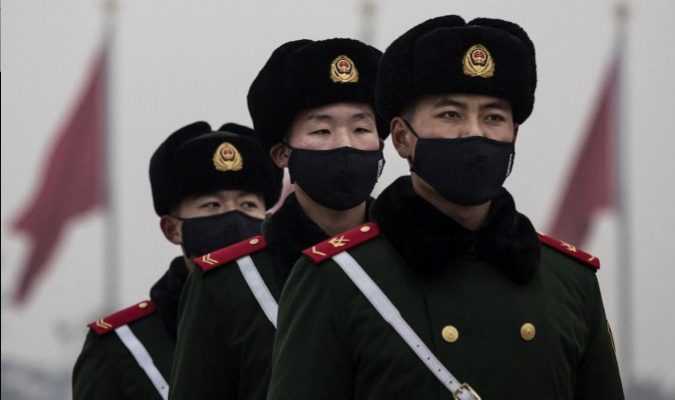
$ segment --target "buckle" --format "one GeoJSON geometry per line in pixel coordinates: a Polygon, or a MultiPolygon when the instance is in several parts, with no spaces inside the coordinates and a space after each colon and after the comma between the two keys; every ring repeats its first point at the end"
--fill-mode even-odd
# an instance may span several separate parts
{"type": "Polygon", "coordinates": [[[471,395],[473,400],[481,400],[481,398],[475,391],[468,383],[464,383],[460,385],[459,385],[458,389],[453,392],[453,399],[456,400],[461,400],[460,398],[463,394],[466,389],[467,393],[471,395]]]}

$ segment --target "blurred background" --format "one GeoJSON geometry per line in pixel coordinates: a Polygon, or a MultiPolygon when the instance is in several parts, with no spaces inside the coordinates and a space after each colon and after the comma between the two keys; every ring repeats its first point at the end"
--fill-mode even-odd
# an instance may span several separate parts
{"type": "MultiPolygon", "coordinates": [[[[1,11],[1,197],[2,399],[69,399],[71,369],[85,339],[88,322],[145,298],[178,249],[163,239],[152,205],[147,169],[151,154],[168,134],[193,121],[204,120],[216,127],[228,121],[250,124],[245,98],[250,83],[274,49],[285,41],[304,38],[356,37],[384,50],[391,41],[422,20],[445,14],[509,19],[522,25],[536,45],[539,78],[534,113],[519,131],[515,169],[506,184],[518,206],[542,233],[554,231],[602,260],[599,278],[608,317],[613,329],[624,382],[629,399],[675,399],[675,341],[675,297],[670,290],[675,281],[675,211],[673,107],[675,88],[675,1],[644,0],[625,3],[624,36],[618,35],[617,1],[464,0],[411,2],[378,0],[312,1],[119,1],[106,14],[104,2],[3,0],[1,11]],[[98,126],[101,132],[77,137],[70,128],[98,126]],[[98,94],[105,94],[106,107],[95,108],[98,94]],[[557,214],[566,225],[554,227],[557,214]],[[57,216],[73,216],[62,225],[57,216]],[[611,146],[620,138],[620,152],[611,146]],[[617,65],[621,74],[611,75],[617,65]]],[[[386,141],[387,165],[375,193],[408,170],[386,141]]]]}

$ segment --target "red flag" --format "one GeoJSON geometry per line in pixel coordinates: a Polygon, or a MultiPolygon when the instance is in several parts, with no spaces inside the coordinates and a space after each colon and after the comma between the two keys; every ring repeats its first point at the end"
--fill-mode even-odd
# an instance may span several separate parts
{"type": "Polygon", "coordinates": [[[104,49],[96,57],[83,91],[78,99],[74,110],[56,136],[56,141],[44,166],[41,183],[33,199],[20,217],[15,220],[13,228],[28,235],[32,244],[13,295],[16,304],[24,301],[39,275],[44,271],[56,248],[68,223],[77,216],[104,204],[105,192],[104,165],[105,117],[105,91],[106,53],[104,49]]]}
{"type": "Polygon", "coordinates": [[[587,235],[593,215],[602,208],[616,207],[617,172],[616,167],[616,143],[617,137],[619,72],[620,58],[616,57],[611,65],[602,87],[602,91],[584,140],[581,150],[578,154],[571,174],[568,179],[561,202],[557,211],[550,232],[552,236],[582,246],[587,235]]]}

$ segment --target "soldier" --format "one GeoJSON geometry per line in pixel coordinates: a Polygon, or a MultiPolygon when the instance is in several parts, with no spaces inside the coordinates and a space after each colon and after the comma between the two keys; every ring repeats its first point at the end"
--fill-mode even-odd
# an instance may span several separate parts
{"type": "Polygon", "coordinates": [[[307,249],[293,269],[281,298],[268,399],[448,399],[596,399],[623,399],[615,353],[595,273],[600,261],[573,246],[536,233],[527,217],[517,212],[512,196],[501,186],[512,169],[516,134],[533,109],[536,74],[534,47],[524,29],[508,21],[480,18],[467,23],[456,15],[427,20],[395,40],[384,53],[378,73],[376,107],[379,115],[391,123],[392,140],[399,155],[409,161],[412,173],[395,181],[376,199],[371,210],[372,221],[307,249]]]}
{"type": "Polygon", "coordinates": [[[301,40],[286,43],[275,50],[252,84],[248,96],[248,104],[257,135],[278,167],[288,167],[295,191],[263,226],[263,236],[252,237],[240,243],[197,259],[198,265],[182,299],[185,311],[180,325],[171,381],[171,399],[265,399],[276,321],[277,300],[290,269],[303,249],[336,233],[367,222],[367,202],[383,165],[382,144],[386,130],[379,130],[373,106],[374,87],[379,51],[358,41],[349,39],[330,39],[321,41],[301,40]]]}
{"type": "Polygon", "coordinates": [[[193,257],[235,242],[259,232],[266,208],[271,207],[278,199],[281,187],[281,171],[271,163],[251,129],[232,123],[225,125],[214,133],[206,122],[197,122],[173,132],[156,150],[150,162],[150,178],[155,211],[160,217],[160,227],[167,240],[182,247],[183,256],[174,259],[165,275],[151,288],[149,299],[91,323],[83,349],[74,367],[73,380],[73,399],[168,399],[168,380],[176,341],[178,300],[189,270],[194,268],[193,257]]]}

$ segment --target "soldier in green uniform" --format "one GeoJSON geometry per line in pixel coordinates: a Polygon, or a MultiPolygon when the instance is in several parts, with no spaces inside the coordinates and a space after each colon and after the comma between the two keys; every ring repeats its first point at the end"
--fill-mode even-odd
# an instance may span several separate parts
{"type": "Polygon", "coordinates": [[[300,40],[287,43],[275,50],[252,84],[248,96],[248,103],[256,133],[278,167],[288,167],[295,191],[263,226],[263,234],[196,259],[199,264],[181,300],[183,310],[171,379],[171,399],[264,399],[266,394],[279,295],[290,270],[304,248],[366,221],[368,200],[383,165],[382,144],[386,130],[379,129],[373,105],[376,70],[381,52],[356,40],[346,39],[331,39],[322,41],[300,40]]]}
{"type": "Polygon", "coordinates": [[[379,115],[391,123],[392,140],[399,155],[409,161],[412,173],[393,182],[377,199],[370,210],[373,221],[308,248],[293,269],[280,300],[268,399],[480,399],[623,399],[623,393],[612,341],[595,272],[600,261],[573,246],[536,233],[528,218],[516,210],[514,200],[502,185],[512,168],[516,134],[533,109],[536,74],[534,47],[523,28],[503,20],[479,18],[467,23],[459,16],[445,16],[426,21],[397,38],[384,53],[378,73],[375,104],[379,115]]]}
{"type": "Polygon", "coordinates": [[[150,178],[155,211],[160,217],[161,231],[169,241],[182,247],[184,255],[173,260],[164,276],[151,288],[149,299],[91,323],[83,349],[74,367],[73,380],[73,399],[168,399],[168,381],[176,340],[178,300],[189,270],[195,267],[192,257],[237,241],[259,232],[266,208],[271,207],[278,199],[281,187],[281,171],[272,164],[262,149],[252,129],[230,123],[213,132],[208,123],[198,122],[182,128],[170,135],[155,152],[150,163],[150,178]]]}

